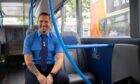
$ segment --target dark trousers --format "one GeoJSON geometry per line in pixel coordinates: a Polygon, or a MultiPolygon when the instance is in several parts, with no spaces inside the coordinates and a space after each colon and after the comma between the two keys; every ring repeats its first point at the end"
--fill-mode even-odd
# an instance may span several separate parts
{"type": "MultiPolygon", "coordinates": [[[[53,84],[69,84],[69,79],[67,75],[64,71],[60,70],[60,72],[59,70],[55,77],[53,77],[53,84]]],[[[39,82],[36,76],[31,72],[27,69],[26,68],[25,77],[25,84],[39,84],[39,82]]],[[[40,66],[38,65],[36,65],[37,69],[45,76],[47,77],[47,76],[51,71],[53,67],[53,65],[47,65],[47,70],[46,71],[42,71],[40,66]]]]}

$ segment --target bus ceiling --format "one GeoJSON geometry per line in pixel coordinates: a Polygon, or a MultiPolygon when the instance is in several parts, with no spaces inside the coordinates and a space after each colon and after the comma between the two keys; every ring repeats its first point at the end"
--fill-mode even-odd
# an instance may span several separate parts
{"type": "MultiPolygon", "coordinates": [[[[23,16],[28,17],[29,15],[30,4],[30,0],[0,0],[0,7],[5,18],[6,17],[21,17],[23,16]]],[[[37,15],[41,12],[48,12],[49,14],[48,1],[46,0],[33,0],[34,2],[34,7],[35,5],[34,10],[34,15],[37,16],[39,16],[37,15]]],[[[61,8],[66,1],[69,1],[67,0],[52,0],[53,2],[53,8],[55,13],[61,8]]]]}
{"type": "MultiPolygon", "coordinates": [[[[49,13],[48,2],[47,0],[39,0],[35,3],[37,3],[35,7],[35,16],[39,16],[37,15],[41,12],[45,12],[49,13]]],[[[67,0],[52,0],[53,2],[53,8],[55,13],[60,9],[67,0]]]]}

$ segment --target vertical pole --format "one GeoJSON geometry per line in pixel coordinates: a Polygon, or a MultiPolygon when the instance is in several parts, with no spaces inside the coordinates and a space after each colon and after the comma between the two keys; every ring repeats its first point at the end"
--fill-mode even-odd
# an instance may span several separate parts
{"type": "Polygon", "coordinates": [[[78,33],[80,37],[82,37],[83,31],[82,18],[82,0],[76,0],[76,8],[77,22],[77,33],[78,33]]]}
{"type": "Polygon", "coordinates": [[[132,38],[140,38],[140,0],[130,0],[130,33],[132,38]]]}
{"type": "Polygon", "coordinates": [[[33,17],[34,19],[33,14],[33,8],[34,0],[31,0],[31,27],[32,29],[34,24],[33,21],[33,17]]]}
{"type": "Polygon", "coordinates": [[[25,29],[25,0],[21,0],[23,1],[23,30],[22,28],[23,32],[23,36],[22,36],[24,40],[25,36],[25,32],[26,34],[25,29]]]}
{"type": "Polygon", "coordinates": [[[1,6],[1,2],[0,5],[0,28],[2,28],[3,22],[3,18],[1,6]]]}
{"type": "Polygon", "coordinates": [[[61,13],[61,32],[65,31],[64,30],[64,12],[65,8],[63,7],[62,6],[61,13]]]}
{"type": "Polygon", "coordinates": [[[30,4],[29,15],[29,28],[33,28],[33,17],[34,19],[33,12],[33,6],[34,0],[30,0],[30,4]]]}

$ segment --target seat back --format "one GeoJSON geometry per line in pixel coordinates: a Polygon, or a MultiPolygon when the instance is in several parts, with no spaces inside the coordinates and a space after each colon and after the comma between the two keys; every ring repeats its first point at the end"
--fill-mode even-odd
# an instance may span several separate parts
{"type": "Polygon", "coordinates": [[[5,30],[4,28],[0,28],[0,42],[1,44],[5,44],[6,43],[6,39],[5,30]]]}
{"type": "MultiPolygon", "coordinates": [[[[69,53],[71,56],[71,57],[77,65],[82,71],[85,71],[86,69],[86,60],[84,56],[83,57],[84,53],[82,49],[67,49],[69,53]]],[[[60,35],[62,35],[62,38],[65,45],[76,45],[81,44],[81,42],[79,36],[74,32],[64,32],[60,35]]],[[[66,57],[65,55],[64,64],[64,69],[66,69],[66,71],[68,74],[72,73],[76,73],[75,72],[73,68],[66,57]]]]}
{"type": "Polygon", "coordinates": [[[123,79],[130,77],[131,77],[137,80],[140,80],[140,71],[139,66],[140,68],[139,61],[139,49],[138,45],[128,44],[115,44],[113,51],[112,60],[112,82],[115,82],[120,80],[123,79]]]}
{"type": "Polygon", "coordinates": [[[3,46],[6,44],[6,40],[5,29],[4,28],[0,28],[0,58],[4,50],[3,46]]]}
{"type": "Polygon", "coordinates": [[[23,40],[25,36],[25,29],[22,29],[22,26],[4,26],[6,37],[5,53],[6,56],[15,56],[13,55],[17,56],[20,55],[21,57],[22,54],[23,40]]]}

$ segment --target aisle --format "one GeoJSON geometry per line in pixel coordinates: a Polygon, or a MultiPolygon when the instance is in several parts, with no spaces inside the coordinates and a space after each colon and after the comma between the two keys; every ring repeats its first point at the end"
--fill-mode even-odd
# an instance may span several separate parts
{"type": "Polygon", "coordinates": [[[0,82],[0,84],[24,84],[25,78],[24,79],[25,74],[24,73],[24,69],[23,68],[18,66],[13,66],[15,67],[8,67],[8,68],[5,78],[4,77],[3,81],[0,82]]]}

